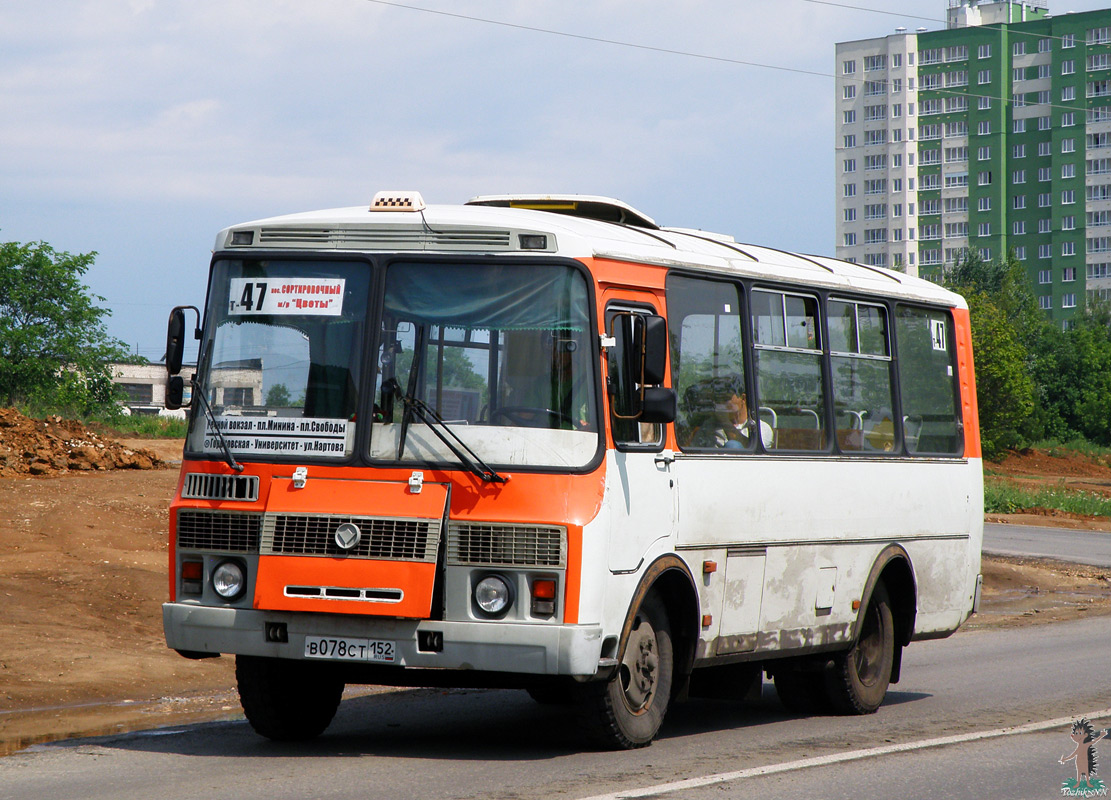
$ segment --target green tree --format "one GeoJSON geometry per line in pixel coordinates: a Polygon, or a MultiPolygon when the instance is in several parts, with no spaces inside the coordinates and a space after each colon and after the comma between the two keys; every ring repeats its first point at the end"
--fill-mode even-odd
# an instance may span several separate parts
{"type": "Polygon", "coordinates": [[[1057,332],[1038,308],[1024,269],[1012,253],[1005,260],[986,262],[977,253],[967,252],[955,265],[947,277],[945,286],[965,296],[970,309],[982,446],[986,457],[991,458],[1002,454],[1005,449],[1027,445],[1042,394],[1037,376],[1044,375],[1053,362],[1051,342],[1057,332]]]}
{"type": "Polygon", "coordinates": [[[81,279],[95,260],[95,253],[73,255],[55,250],[43,242],[24,244],[12,242],[0,244],[0,401],[9,406],[23,404],[79,416],[112,415],[116,412],[116,389],[111,379],[109,362],[127,358],[127,346],[107,334],[104,321],[111,311],[97,306],[105,298],[90,294],[81,279]]]}
{"type": "Polygon", "coordinates": [[[277,383],[270,387],[266,395],[266,405],[272,407],[288,407],[292,405],[292,398],[287,387],[284,383],[277,383]]]}

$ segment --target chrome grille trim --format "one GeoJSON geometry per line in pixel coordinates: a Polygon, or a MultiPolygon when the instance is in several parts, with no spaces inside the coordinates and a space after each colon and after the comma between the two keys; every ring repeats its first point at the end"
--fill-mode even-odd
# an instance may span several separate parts
{"type": "Polygon", "coordinates": [[[561,526],[548,526],[496,523],[467,523],[449,522],[447,541],[447,563],[451,565],[515,566],[564,568],[566,564],[566,528],[561,526]]]}
{"type": "Polygon", "coordinates": [[[259,493],[259,476],[225,475],[202,473],[186,473],[182,493],[182,498],[252,502],[257,501],[259,493]]]}
{"type": "Polygon", "coordinates": [[[431,230],[423,228],[304,228],[262,227],[259,232],[259,245],[298,247],[331,247],[341,249],[383,249],[416,250],[424,249],[513,250],[512,232],[508,230],[469,228],[431,230]]]}
{"type": "Polygon", "coordinates": [[[431,519],[383,518],[337,515],[266,514],[263,525],[261,551],[262,555],[282,555],[348,557],[381,560],[435,562],[440,541],[440,521],[431,519]],[[340,549],[333,538],[336,528],[345,521],[360,527],[362,535],[355,547],[348,551],[340,549]]]}
{"type": "Polygon", "coordinates": [[[286,597],[317,599],[331,599],[385,603],[400,603],[404,597],[404,593],[401,589],[391,588],[369,588],[287,585],[284,591],[286,597]]]}
{"type": "Polygon", "coordinates": [[[252,554],[259,551],[260,533],[262,526],[262,515],[258,513],[218,511],[195,509],[180,509],[177,514],[176,541],[178,549],[200,550],[252,554]]]}

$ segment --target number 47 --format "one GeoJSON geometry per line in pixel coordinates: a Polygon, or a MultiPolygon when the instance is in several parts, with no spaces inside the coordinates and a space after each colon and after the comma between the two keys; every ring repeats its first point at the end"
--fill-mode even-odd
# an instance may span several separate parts
{"type": "Polygon", "coordinates": [[[257,282],[258,295],[257,306],[254,299],[254,292],[257,285],[249,281],[245,283],[239,305],[243,308],[250,310],[261,311],[263,307],[265,295],[267,287],[267,282],[257,282]]]}

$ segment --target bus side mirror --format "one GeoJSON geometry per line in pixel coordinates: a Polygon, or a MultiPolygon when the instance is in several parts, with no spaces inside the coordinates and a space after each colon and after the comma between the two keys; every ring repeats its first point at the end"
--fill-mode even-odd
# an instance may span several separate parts
{"type": "Polygon", "coordinates": [[[666,320],[662,316],[652,315],[641,316],[642,325],[635,326],[639,335],[635,349],[643,351],[643,378],[640,382],[646,386],[657,386],[663,382],[665,375],[668,344],[666,320]]]}
{"type": "Polygon", "coordinates": [[[677,416],[677,395],[673,389],[661,387],[648,387],[644,389],[639,420],[646,423],[659,423],[664,424],[673,422],[677,416]]]}
{"type": "MultiPolygon", "coordinates": [[[[172,376],[176,375],[181,371],[184,352],[186,326],[185,315],[185,309],[191,309],[196,313],[199,322],[200,311],[194,306],[177,306],[170,313],[167,328],[166,363],[168,374],[172,376]]],[[[200,338],[200,329],[194,329],[194,338],[200,338]]]]}
{"type": "Polygon", "coordinates": [[[184,379],[179,375],[175,375],[168,378],[166,389],[165,408],[172,410],[176,410],[182,408],[183,404],[184,386],[184,379]]]}

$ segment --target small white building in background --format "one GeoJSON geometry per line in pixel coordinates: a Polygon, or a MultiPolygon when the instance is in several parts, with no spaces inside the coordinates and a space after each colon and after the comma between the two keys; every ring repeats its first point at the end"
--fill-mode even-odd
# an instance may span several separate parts
{"type": "MultiPolygon", "coordinates": [[[[113,381],[123,389],[127,396],[124,405],[126,412],[131,414],[167,416],[185,419],[185,410],[165,410],[166,386],[168,379],[166,365],[162,363],[146,364],[110,364],[113,381]]],[[[183,365],[181,376],[185,379],[184,402],[188,403],[191,396],[191,379],[196,369],[196,365],[183,365]]]]}

